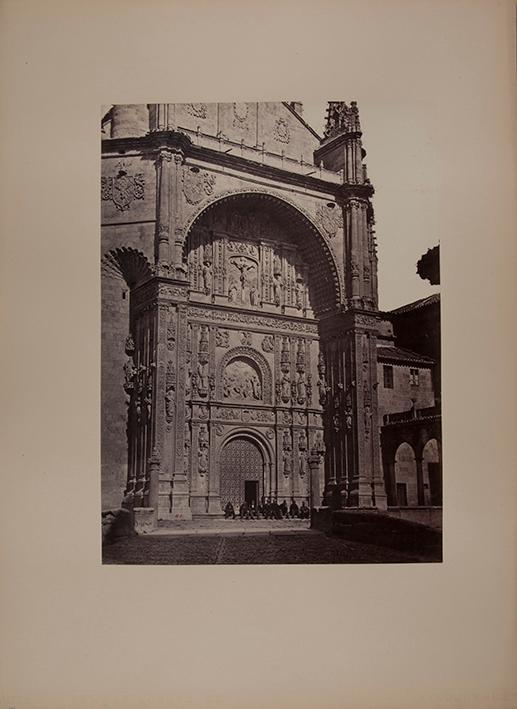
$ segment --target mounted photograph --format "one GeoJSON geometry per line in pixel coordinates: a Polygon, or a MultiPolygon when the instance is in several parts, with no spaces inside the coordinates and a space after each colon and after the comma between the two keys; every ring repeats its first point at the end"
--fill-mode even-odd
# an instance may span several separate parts
{"type": "MultiPolygon", "coordinates": [[[[378,245],[383,238],[382,216],[374,218],[374,185],[368,174],[359,107],[355,101],[329,101],[308,112],[305,102],[131,104],[103,106],[101,125],[101,445],[102,551],[104,564],[293,564],[441,562],[442,558],[442,476],[440,294],[439,244],[430,242],[410,266],[425,295],[386,310],[379,301],[378,245]]],[[[398,245],[383,243],[384,251],[398,245]]]]}

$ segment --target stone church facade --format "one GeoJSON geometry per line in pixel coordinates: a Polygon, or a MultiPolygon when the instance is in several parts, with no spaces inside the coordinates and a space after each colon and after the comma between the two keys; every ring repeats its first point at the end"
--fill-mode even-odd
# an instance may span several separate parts
{"type": "Polygon", "coordinates": [[[123,506],[146,510],[152,521],[221,514],[224,505],[264,497],[320,503],[323,495],[339,494],[346,506],[385,509],[387,500],[381,465],[377,349],[382,320],[377,301],[377,264],[372,197],[374,191],[367,176],[357,104],[330,102],[323,140],[303,121],[301,105],[294,102],[248,103],[116,105],[105,115],[102,127],[102,496],[104,509],[123,506]]]}

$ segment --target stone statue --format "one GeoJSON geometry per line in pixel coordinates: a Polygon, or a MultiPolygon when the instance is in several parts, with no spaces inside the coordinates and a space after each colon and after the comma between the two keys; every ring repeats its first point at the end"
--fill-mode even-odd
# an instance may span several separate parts
{"type": "Polygon", "coordinates": [[[304,375],[300,372],[298,376],[297,387],[297,399],[299,404],[303,404],[306,400],[306,386],[304,378],[304,375]]]}
{"type": "Polygon", "coordinates": [[[284,374],[281,381],[281,386],[282,400],[285,402],[289,401],[291,394],[291,388],[289,376],[286,374],[284,374]]]}
{"type": "Polygon", "coordinates": [[[205,443],[199,450],[198,457],[198,470],[200,475],[205,475],[208,471],[208,451],[205,443]]]}
{"type": "Polygon", "coordinates": [[[281,264],[279,256],[276,253],[273,260],[273,274],[276,276],[281,274],[281,264]]]}
{"type": "Polygon", "coordinates": [[[281,303],[282,297],[283,282],[281,276],[275,275],[273,284],[274,302],[278,307],[281,303]]]}
{"type": "Polygon", "coordinates": [[[296,305],[297,309],[302,309],[303,305],[303,285],[301,281],[297,279],[295,289],[296,305]]]}
{"type": "Polygon", "coordinates": [[[237,300],[238,291],[236,283],[233,280],[230,284],[228,298],[230,302],[236,302],[237,300]]]}
{"type": "Polygon", "coordinates": [[[206,263],[203,268],[203,277],[204,289],[206,294],[210,294],[212,291],[212,284],[213,280],[212,273],[212,268],[210,264],[206,263]]]}
{"type": "Polygon", "coordinates": [[[255,399],[260,400],[262,397],[261,385],[259,379],[255,375],[252,379],[253,395],[255,399]]]}
{"type": "Polygon", "coordinates": [[[252,305],[256,305],[257,303],[257,290],[255,286],[252,286],[250,290],[250,304],[252,305]]]}
{"type": "Polygon", "coordinates": [[[288,477],[291,475],[292,469],[292,457],[290,449],[284,451],[283,458],[283,464],[284,462],[283,471],[285,476],[288,477]]]}
{"type": "Polygon", "coordinates": [[[198,363],[198,389],[203,391],[207,391],[209,386],[207,368],[207,363],[198,363]]]}

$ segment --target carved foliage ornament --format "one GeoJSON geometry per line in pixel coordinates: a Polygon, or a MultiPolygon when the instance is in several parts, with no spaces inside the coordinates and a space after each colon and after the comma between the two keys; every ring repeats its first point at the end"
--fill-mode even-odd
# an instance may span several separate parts
{"type": "Polygon", "coordinates": [[[129,209],[133,199],[140,200],[144,199],[145,193],[145,182],[143,172],[132,176],[128,175],[126,163],[122,162],[117,165],[117,174],[113,177],[101,177],[101,199],[104,201],[112,201],[119,212],[129,209]]]}
{"type": "Polygon", "coordinates": [[[187,103],[186,106],[186,112],[195,117],[205,119],[207,116],[207,103],[187,103]]]}
{"type": "Polygon", "coordinates": [[[187,201],[191,204],[197,204],[206,196],[213,194],[216,176],[206,171],[201,171],[185,166],[183,172],[183,192],[187,201]]]}

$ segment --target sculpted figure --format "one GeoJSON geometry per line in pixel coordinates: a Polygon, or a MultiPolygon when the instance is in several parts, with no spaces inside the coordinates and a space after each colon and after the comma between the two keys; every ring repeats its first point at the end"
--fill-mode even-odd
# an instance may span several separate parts
{"type": "Polygon", "coordinates": [[[212,280],[213,282],[212,273],[212,267],[208,262],[203,268],[203,280],[205,293],[207,294],[211,293],[212,289],[212,280]]]}
{"type": "Polygon", "coordinates": [[[198,457],[199,459],[199,463],[198,470],[201,475],[205,475],[208,471],[208,452],[207,448],[203,446],[199,451],[198,457]]]}
{"type": "Polygon", "coordinates": [[[296,307],[300,310],[303,306],[303,287],[302,282],[298,280],[295,287],[296,307]]]}
{"type": "Polygon", "coordinates": [[[229,290],[228,298],[230,302],[235,302],[237,301],[237,297],[238,291],[236,283],[233,280],[230,285],[229,290]]]}
{"type": "Polygon", "coordinates": [[[274,302],[278,307],[281,303],[282,292],[283,284],[281,276],[275,276],[273,284],[274,302]]]}
{"type": "Polygon", "coordinates": [[[297,399],[300,404],[304,403],[306,399],[306,386],[303,374],[299,373],[298,377],[297,386],[297,399]]]}
{"type": "Polygon", "coordinates": [[[289,377],[287,374],[284,374],[282,378],[281,383],[282,401],[286,402],[290,399],[291,387],[289,377]]]}
{"type": "Polygon", "coordinates": [[[244,382],[244,394],[245,398],[253,398],[253,388],[252,383],[250,378],[246,378],[244,382]]]}
{"type": "Polygon", "coordinates": [[[198,363],[198,370],[199,384],[198,388],[202,390],[208,390],[208,383],[207,364],[198,363]]]}
{"type": "Polygon", "coordinates": [[[256,305],[257,303],[257,290],[255,286],[252,286],[250,290],[250,304],[252,305],[256,305]]]}
{"type": "Polygon", "coordinates": [[[255,399],[259,400],[262,396],[261,387],[260,381],[259,381],[258,377],[254,376],[252,380],[253,391],[253,395],[255,399]]]}

